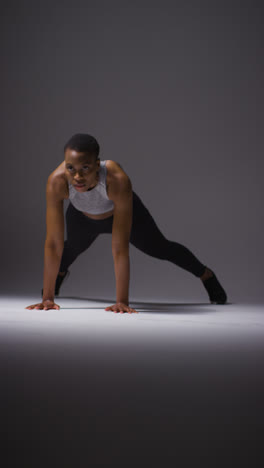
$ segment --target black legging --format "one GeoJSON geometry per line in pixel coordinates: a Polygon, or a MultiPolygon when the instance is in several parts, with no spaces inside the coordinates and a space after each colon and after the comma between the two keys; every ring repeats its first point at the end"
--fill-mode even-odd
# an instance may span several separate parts
{"type": "MultiPolygon", "coordinates": [[[[186,270],[198,277],[202,276],[205,271],[206,266],[199,261],[192,253],[191,251],[181,244],[166,239],[157,226],[153,218],[148,210],[144,205],[138,195],[133,190],[133,218],[130,239],[130,243],[143,252],[153,257],[169,261],[186,270]]],[[[78,210],[70,203],[66,212],[66,218],[67,240],[64,241],[64,247],[59,272],[65,272],[78,256],[88,248],[100,233],[112,233],[113,216],[102,220],[94,220],[85,216],[82,212],[78,210]]]]}

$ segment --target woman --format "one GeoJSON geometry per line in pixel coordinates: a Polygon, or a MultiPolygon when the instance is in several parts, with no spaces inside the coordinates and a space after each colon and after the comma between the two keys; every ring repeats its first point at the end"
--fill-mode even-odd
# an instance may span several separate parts
{"type": "Polygon", "coordinates": [[[170,261],[201,279],[212,303],[223,304],[227,301],[226,293],[215,276],[214,272],[201,263],[186,247],[178,243],[166,239],[160,231],[151,215],[138,196],[132,189],[131,180],[119,164],[111,160],[100,161],[99,154],[100,148],[98,142],[93,136],[86,134],[74,134],[64,147],[65,160],[48,176],[46,191],[46,201],[47,205],[46,220],[46,234],[44,258],[44,278],[42,302],[26,307],[26,309],[61,309],[54,301],[54,296],[59,294],[60,287],[67,273],[69,274],[68,268],[80,254],[88,248],[100,233],[112,233],[112,247],[116,284],[116,303],[104,309],[109,311],[134,313],[138,311],[129,306],[129,281],[130,273],[129,250],[129,242],[140,250],[151,256],[161,259],[170,261]],[[63,203],[64,199],[71,199],[66,214],[67,240],[64,241],[64,218],[63,203]]]}

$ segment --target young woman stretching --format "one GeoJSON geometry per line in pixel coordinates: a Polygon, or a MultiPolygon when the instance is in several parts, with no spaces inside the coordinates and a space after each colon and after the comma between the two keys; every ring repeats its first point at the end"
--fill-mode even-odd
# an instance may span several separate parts
{"type": "Polygon", "coordinates": [[[67,142],[64,148],[65,159],[48,177],[46,189],[46,202],[47,206],[46,221],[46,236],[44,254],[44,280],[42,294],[42,302],[28,306],[26,309],[61,309],[54,301],[54,297],[58,295],[60,287],[67,274],[69,266],[74,262],[77,257],[89,247],[99,234],[106,233],[112,234],[112,248],[116,285],[116,303],[104,309],[116,312],[125,312],[132,313],[137,311],[129,306],[129,280],[130,276],[129,243],[145,253],[156,258],[167,260],[188,271],[201,280],[208,293],[211,303],[218,304],[224,304],[227,300],[226,294],[212,270],[208,268],[198,260],[190,250],[179,243],[166,239],[157,226],[153,218],[138,196],[132,189],[130,178],[116,161],[108,160],[100,161],[99,156],[100,147],[97,141],[93,136],[86,134],[76,134],[67,142]],[[66,212],[66,220],[67,240],[64,241],[64,216],[63,203],[64,199],[69,199],[70,203],[66,212]]]}

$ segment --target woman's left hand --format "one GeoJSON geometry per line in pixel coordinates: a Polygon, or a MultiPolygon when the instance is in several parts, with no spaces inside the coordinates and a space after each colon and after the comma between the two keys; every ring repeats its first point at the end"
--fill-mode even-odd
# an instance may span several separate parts
{"type": "Polygon", "coordinates": [[[119,302],[115,304],[104,309],[107,311],[112,311],[116,313],[120,312],[121,313],[126,313],[124,312],[133,313],[138,313],[136,310],[130,307],[126,304],[121,302],[119,302]]]}

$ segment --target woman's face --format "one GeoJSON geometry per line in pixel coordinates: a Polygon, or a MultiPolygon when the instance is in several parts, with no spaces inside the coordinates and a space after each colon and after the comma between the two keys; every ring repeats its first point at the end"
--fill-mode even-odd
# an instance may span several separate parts
{"type": "Polygon", "coordinates": [[[90,188],[93,188],[97,184],[98,180],[97,172],[99,171],[100,165],[100,159],[96,160],[94,155],[82,153],[71,149],[67,148],[65,152],[65,169],[67,178],[70,183],[74,186],[76,190],[82,192],[86,191],[90,188]]]}

